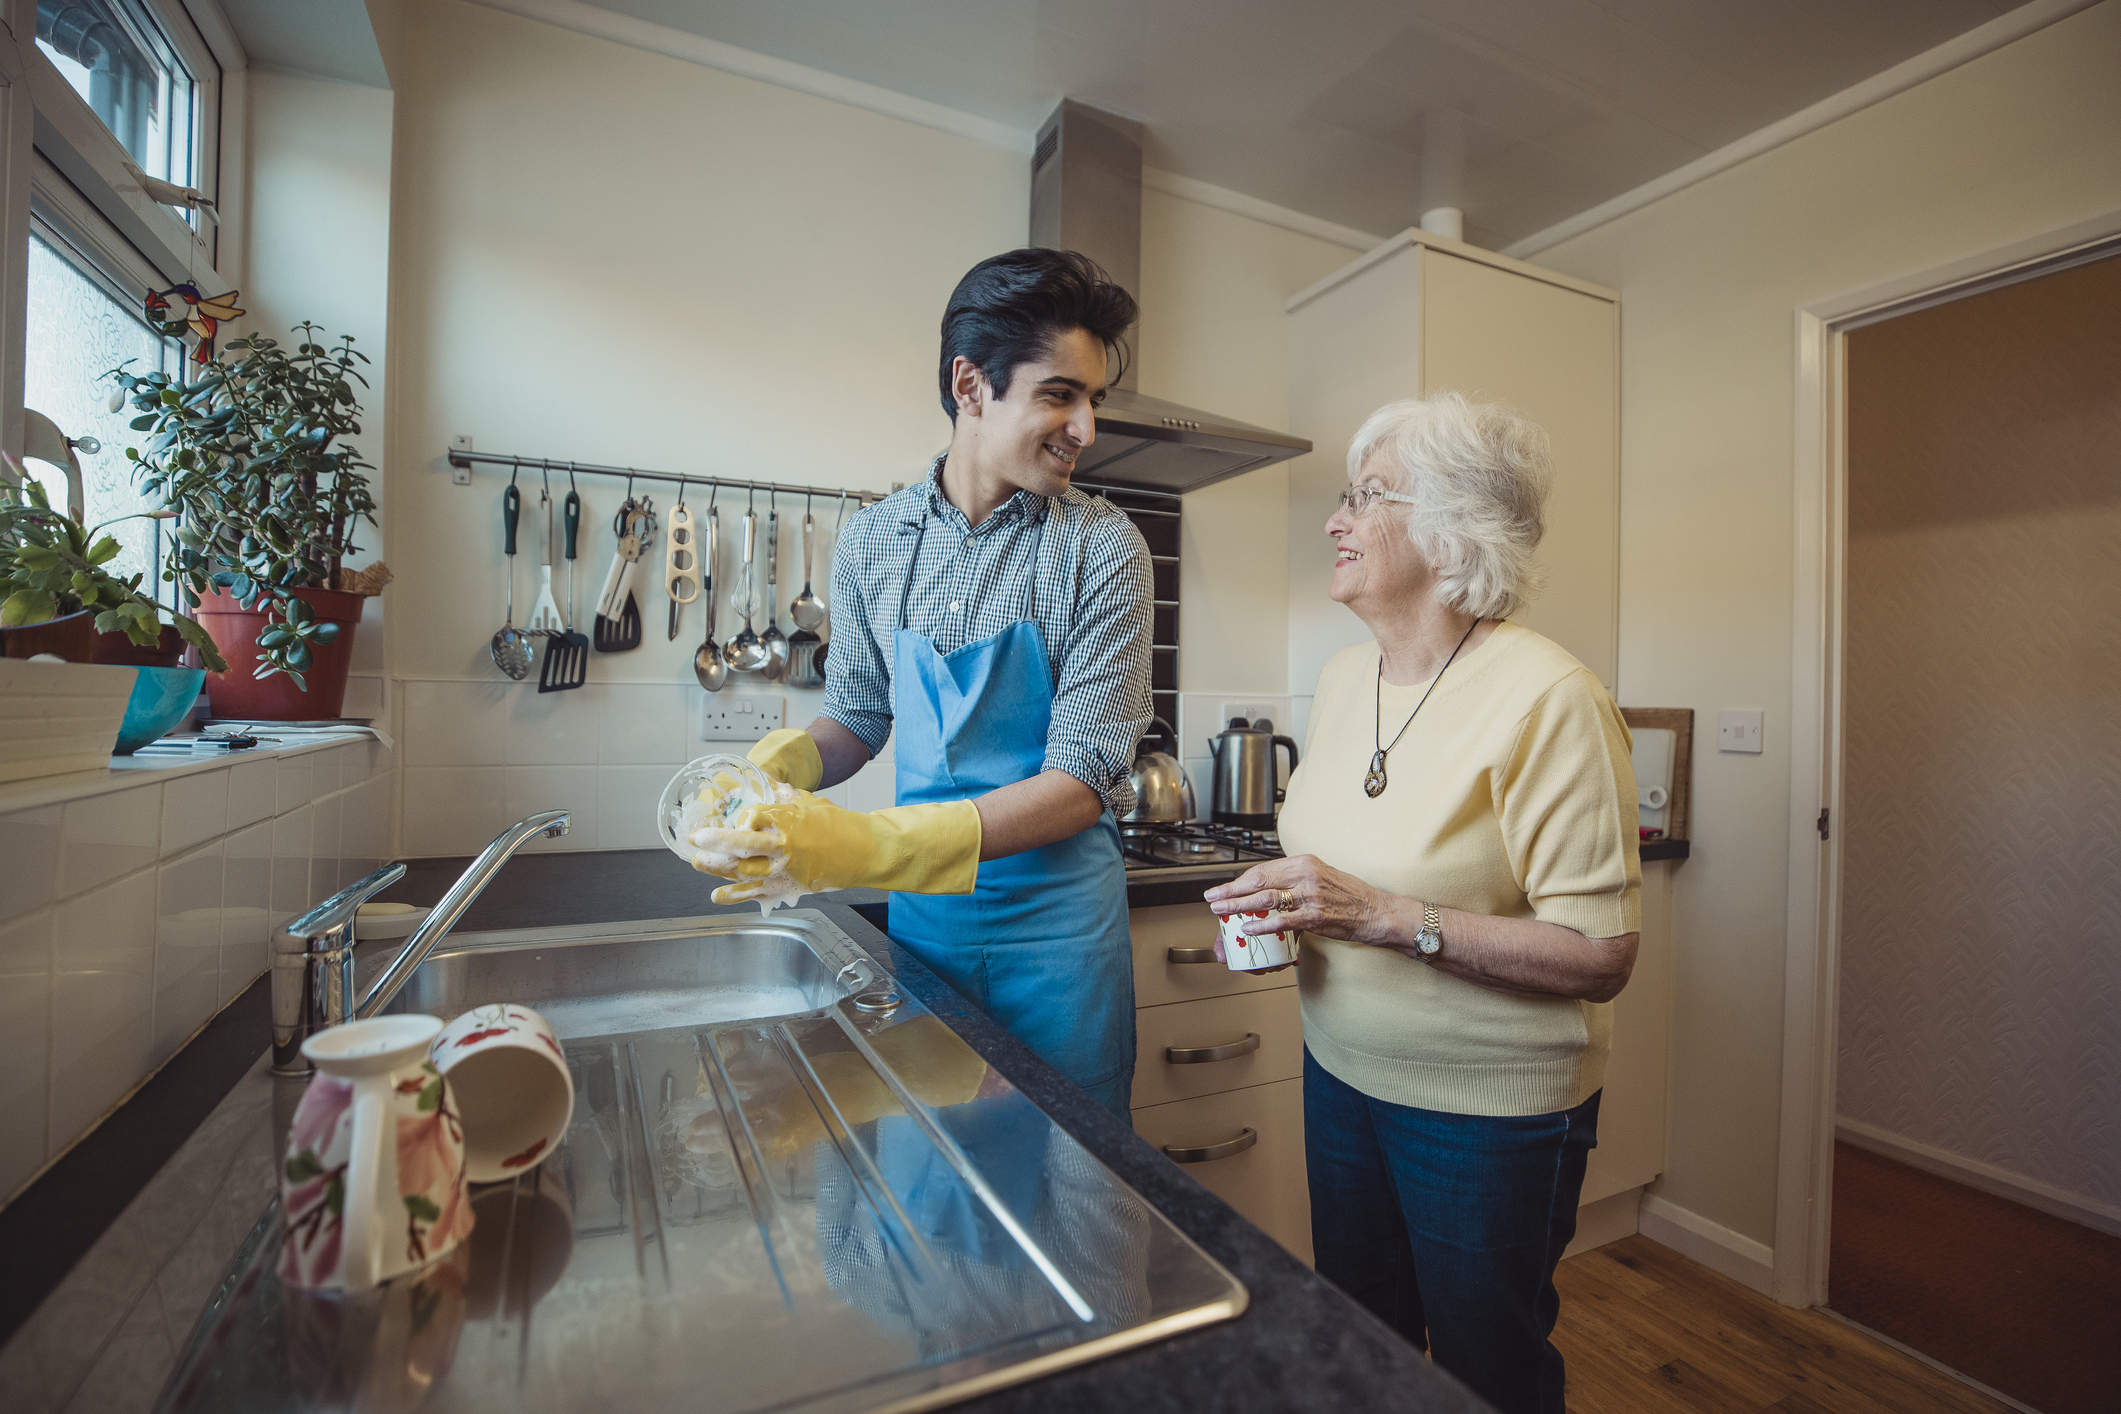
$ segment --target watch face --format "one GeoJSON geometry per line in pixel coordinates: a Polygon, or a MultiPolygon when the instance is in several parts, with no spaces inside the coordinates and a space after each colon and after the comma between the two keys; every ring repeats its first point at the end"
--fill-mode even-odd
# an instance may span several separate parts
{"type": "Polygon", "coordinates": [[[1427,956],[1432,956],[1440,951],[1442,940],[1440,934],[1432,930],[1425,929],[1417,935],[1416,943],[1418,951],[1427,956]]]}

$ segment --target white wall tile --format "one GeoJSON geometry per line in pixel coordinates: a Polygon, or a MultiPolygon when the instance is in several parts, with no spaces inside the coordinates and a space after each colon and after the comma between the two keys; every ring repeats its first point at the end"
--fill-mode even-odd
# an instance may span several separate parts
{"type": "Polygon", "coordinates": [[[599,762],[608,765],[653,764],[672,761],[684,762],[706,753],[692,741],[688,689],[676,684],[607,683],[604,709],[599,716],[599,762]]]}
{"type": "Polygon", "coordinates": [[[52,942],[53,912],[47,909],[0,927],[0,976],[17,976],[48,973],[52,967],[52,942]]]}
{"type": "Polygon", "coordinates": [[[223,842],[216,843],[160,865],[157,872],[153,1065],[161,1063],[216,1010],[219,1000],[219,973],[224,877],[223,842]]]}
{"type": "Polygon", "coordinates": [[[0,927],[0,1196],[6,1195],[46,1159],[53,912],[47,908],[0,927]]]}
{"type": "Polygon", "coordinates": [[[181,853],[202,842],[222,835],[228,827],[229,770],[210,769],[165,782],[163,789],[160,852],[165,857],[181,853]]]}
{"type": "Polygon", "coordinates": [[[227,828],[232,831],[271,818],[276,812],[276,762],[268,757],[237,761],[232,764],[228,774],[227,828]]]}
{"type": "Polygon", "coordinates": [[[225,1004],[250,984],[269,963],[273,862],[273,823],[264,822],[229,836],[223,843],[225,857],[222,932],[216,1004],[225,1004]]]}
{"type": "Polygon", "coordinates": [[[607,766],[598,769],[597,839],[599,849],[632,849],[660,847],[655,828],[655,807],[663,789],[683,763],[668,763],[655,765],[607,766]]]}
{"type": "Polygon", "coordinates": [[[313,828],[313,807],[306,805],[275,819],[272,826],[273,866],[269,927],[277,929],[317,901],[310,896],[310,865],[313,828]]]}
{"type": "Polygon", "coordinates": [[[45,907],[55,898],[61,849],[63,806],[57,804],[0,815],[0,859],[6,866],[5,886],[0,886],[0,919],[13,918],[45,907]]]}
{"type": "Polygon", "coordinates": [[[599,849],[598,816],[599,795],[598,768],[592,765],[567,766],[514,766],[507,768],[504,816],[511,823],[543,810],[564,809],[571,811],[568,835],[556,839],[535,839],[524,847],[525,851],[557,852],[599,849]]]}
{"type": "Polygon", "coordinates": [[[365,747],[367,739],[329,749],[336,761],[341,788],[356,786],[366,781],[369,775],[368,757],[365,747]]]}
{"type": "Polygon", "coordinates": [[[53,1151],[65,1145],[96,1119],[152,1067],[156,879],[153,871],[143,871],[59,905],[55,918],[51,1115],[48,1142],[53,1151]]]}
{"type": "Polygon", "coordinates": [[[322,902],[336,892],[340,884],[339,876],[345,795],[334,794],[318,799],[312,806],[312,831],[310,899],[312,903],[322,902]]]}
{"type": "Polygon", "coordinates": [[[607,684],[590,683],[578,689],[552,693],[518,692],[509,699],[505,752],[508,764],[541,766],[594,765],[599,758],[600,722],[609,701],[607,684]]]}
{"type": "Polygon", "coordinates": [[[477,853],[509,823],[505,815],[505,769],[496,765],[451,768],[408,766],[402,773],[404,794],[403,853],[409,857],[451,856],[477,853]]]}
{"type": "Polygon", "coordinates": [[[155,862],[160,835],[162,786],[158,783],[67,802],[64,807],[58,897],[64,899],[155,862]]]}
{"type": "Polygon", "coordinates": [[[896,803],[896,784],[895,763],[887,748],[887,752],[872,760],[845,783],[847,808],[858,811],[868,811],[890,807],[896,803]]]}
{"type": "MultiPolygon", "coordinates": [[[[48,970],[29,975],[0,975],[0,1197],[6,1196],[46,1159],[51,980],[48,970]]],[[[15,930],[29,929],[43,932],[48,953],[52,916],[47,911],[15,925],[15,930]]],[[[0,957],[24,949],[20,938],[11,942],[0,934],[0,957]]]]}
{"type": "Polygon", "coordinates": [[[510,698],[523,691],[535,696],[535,686],[448,682],[409,682],[405,684],[404,749],[406,766],[456,767],[505,763],[510,698]]]}
{"type": "Polygon", "coordinates": [[[368,780],[345,792],[341,835],[342,887],[374,870],[389,854],[389,812],[392,782],[386,777],[368,780]]]}
{"type": "Polygon", "coordinates": [[[316,772],[311,752],[275,757],[275,812],[281,816],[311,801],[317,795],[316,772]]]}
{"type": "Polygon", "coordinates": [[[312,770],[312,799],[320,798],[339,790],[343,784],[341,761],[338,747],[329,746],[304,753],[303,759],[307,760],[312,770]]]}

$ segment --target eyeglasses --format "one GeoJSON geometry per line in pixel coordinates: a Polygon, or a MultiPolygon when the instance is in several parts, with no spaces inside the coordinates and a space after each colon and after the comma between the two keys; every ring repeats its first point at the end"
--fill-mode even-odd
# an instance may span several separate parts
{"type": "Polygon", "coordinates": [[[1358,518],[1364,515],[1380,501],[1387,501],[1416,504],[1417,498],[1373,485],[1365,485],[1342,491],[1338,498],[1340,507],[1358,518]]]}

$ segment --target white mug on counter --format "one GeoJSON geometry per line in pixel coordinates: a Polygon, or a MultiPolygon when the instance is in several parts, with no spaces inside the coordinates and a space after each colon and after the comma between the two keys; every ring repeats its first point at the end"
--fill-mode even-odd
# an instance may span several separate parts
{"type": "Polygon", "coordinates": [[[1286,930],[1249,935],[1240,930],[1244,920],[1264,920],[1271,916],[1267,911],[1229,913],[1219,917],[1219,931],[1227,968],[1237,972],[1250,972],[1293,963],[1298,960],[1298,947],[1296,930],[1286,930]]]}

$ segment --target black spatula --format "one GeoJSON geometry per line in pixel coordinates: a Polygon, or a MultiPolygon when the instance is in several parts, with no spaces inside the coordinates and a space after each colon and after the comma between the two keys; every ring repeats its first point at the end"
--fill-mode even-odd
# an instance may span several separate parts
{"type": "Polygon", "coordinates": [[[577,533],[580,520],[580,497],[571,489],[564,501],[565,557],[569,563],[568,626],[565,632],[549,639],[539,681],[540,693],[578,688],[585,685],[590,645],[588,638],[570,626],[575,611],[573,562],[576,558],[577,533]]]}

